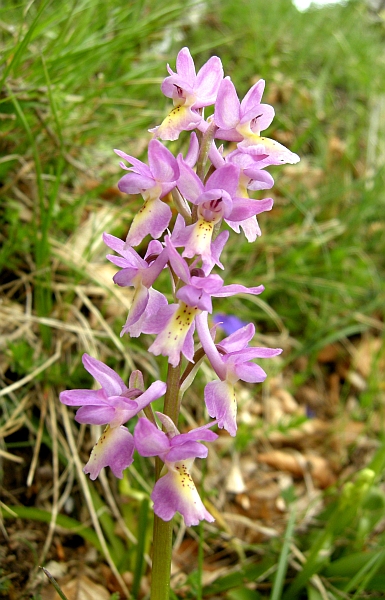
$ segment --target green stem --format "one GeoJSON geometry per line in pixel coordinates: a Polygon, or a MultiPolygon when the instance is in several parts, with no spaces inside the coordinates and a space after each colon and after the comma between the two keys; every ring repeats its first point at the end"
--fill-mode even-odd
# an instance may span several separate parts
{"type": "MultiPolygon", "coordinates": [[[[152,570],[151,581],[151,600],[169,600],[172,550],[172,542],[173,520],[166,522],[155,515],[154,519],[153,542],[152,570]]],[[[177,427],[179,412],[179,404],[178,400],[180,380],[181,364],[176,367],[169,366],[167,380],[167,390],[164,403],[163,413],[170,417],[177,427]]],[[[163,463],[157,456],[155,468],[155,480],[159,479],[163,463]]]]}

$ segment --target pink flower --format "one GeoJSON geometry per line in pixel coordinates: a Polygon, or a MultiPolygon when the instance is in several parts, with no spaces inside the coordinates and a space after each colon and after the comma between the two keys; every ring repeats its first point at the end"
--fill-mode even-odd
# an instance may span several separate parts
{"type": "Polygon", "coordinates": [[[141,371],[135,371],[130,375],[129,388],[125,385],[123,381],[115,371],[100,361],[84,353],[82,360],[84,367],[96,380],[102,387],[97,390],[78,389],[63,391],[60,395],[60,401],[64,404],[71,406],[81,406],[77,412],[75,419],[80,423],[99,425],[108,425],[92,450],[90,458],[84,469],[84,473],[89,473],[91,479],[95,480],[103,467],[110,466],[116,477],[122,478],[122,471],[132,463],[134,448],[133,436],[123,424],[129,420],[154,400],[159,398],[166,392],[166,384],[159,380],[151,384],[148,389],[144,392],[143,377],[141,371]]]}
{"type": "Polygon", "coordinates": [[[247,153],[272,157],[276,164],[282,164],[286,163],[295,164],[300,160],[298,156],[274,140],[260,136],[260,132],[268,128],[274,117],[274,109],[269,105],[260,103],[264,89],[265,84],[264,80],[259,80],[249,91],[240,103],[234,86],[229,77],[222,80],[215,107],[214,120],[219,129],[216,133],[216,138],[231,141],[239,142],[238,148],[247,153]]]}
{"type": "Polygon", "coordinates": [[[167,68],[170,74],[163,82],[161,88],[166,97],[173,98],[174,108],[159,127],[149,130],[162,140],[174,140],[178,139],[180,132],[192,130],[200,124],[202,117],[198,110],[206,106],[214,104],[220,84],[223,78],[223,69],[220,59],[215,56],[210,58],[196,75],[194,62],[188,48],[183,48],[178,54],[176,62],[176,74],[168,65],[167,68]]]}
{"type": "Polygon", "coordinates": [[[163,306],[167,305],[167,301],[163,294],[152,288],[154,282],[167,263],[168,255],[161,243],[155,240],[150,241],[144,259],[132,248],[121,240],[109,234],[103,233],[103,239],[106,245],[121,255],[117,256],[108,254],[107,258],[116,265],[122,268],[113,278],[114,282],[121,287],[133,286],[135,290],[130,311],[126,322],[121,332],[121,336],[125,333],[129,333],[131,337],[138,337],[142,332],[142,325],[146,319],[150,319],[163,306]]]}
{"type": "Polygon", "coordinates": [[[187,200],[196,205],[198,218],[197,222],[182,229],[178,223],[180,231],[172,236],[173,242],[177,247],[184,246],[183,256],[191,258],[197,255],[201,256],[204,270],[211,270],[215,263],[221,266],[213,252],[216,248],[211,244],[215,225],[223,219],[234,229],[239,229],[238,224],[264,211],[271,210],[274,201],[270,198],[258,201],[236,196],[239,184],[240,168],[235,164],[227,163],[215,170],[204,185],[197,175],[185,162],[182,157],[178,155],[178,162],[180,169],[180,178],[177,183],[178,188],[187,200]]]}
{"type": "Polygon", "coordinates": [[[233,333],[222,341],[216,346],[209,330],[207,320],[207,313],[201,313],[197,318],[197,330],[204,350],[214,370],[219,377],[219,381],[212,381],[205,386],[205,401],[209,416],[217,418],[219,428],[224,428],[234,437],[237,429],[236,419],[237,405],[235,394],[234,384],[239,380],[251,383],[259,383],[265,380],[267,375],[261,367],[251,361],[256,358],[268,358],[279,355],[282,351],[281,349],[254,347],[249,348],[248,344],[255,334],[255,328],[252,322],[233,333]]]}
{"type": "Polygon", "coordinates": [[[171,208],[160,200],[174,188],[179,177],[179,168],[176,160],[172,153],[157,140],[151,140],[148,149],[149,166],[135,158],[119,150],[114,150],[118,155],[134,166],[127,168],[122,161],[119,165],[130,172],[120,179],[118,186],[121,191],[130,194],[141,194],[144,200],[144,204],[134,218],[126,239],[127,244],[134,246],[138,245],[146,235],[150,234],[154,238],[159,238],[169,224],[171,217],[171,208]]]}
{"type": "Polygon", "coordinates": [[[165,521],[170,521],[177,511],[183,516],[186,526],[198,525],[200,520],[214,521],[214,519],[204,506],[190,474],[195,457],[204,458],[208,455],[208,450],[200,441],[214,441],[218,436],[208,428],[216,423],[214,422],[181,435],[169,417],[160,413],[156,413],[166,430],[166,434],[145,418],[139,419],[134,432],[135,447],[141,456],[159,456],[167,468],[167,473],[161,477],[156,483],[151,496],[154,503],[154,512],[165,521]]]}
{"type": "Polygon", "coordinates": [[[223,279],[217,274],[205,275],[204,271],[193,266],[189,267],[185,260],[179,255],[168,236],[165,241],[170,264],[174,272],[185,285],[180,286],[175,295],[179,302],[161,308],[155,316],[145,322],[142,329],[144,333],[154,333],[158,335],[148,350],[154,354],[168,356],[168,362],[175,367],[180,361],[181,352],[192,363],[194,354],[194,343],[193,336],[195,329],[195,319],[203,311],[212,312],[212,297],[226,297],[241,293],[257,295],[263,291],[263,286],[248,288],[240,284],[224,285],[223,279]]]}

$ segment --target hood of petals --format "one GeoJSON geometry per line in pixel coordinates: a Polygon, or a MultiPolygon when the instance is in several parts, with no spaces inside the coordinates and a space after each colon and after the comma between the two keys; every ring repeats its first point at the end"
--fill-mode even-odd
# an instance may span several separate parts
{"type": "Polygon", "coordinates": [[[218,188],[216,189],[211,189],[204,192],[198,199],[197,203],[199,207],[199,213],[204,220],[210,221],[213,219],[214,213],[218,218],[216,219],[229,217],[233,209],[233,202],[229,193],[223,189],[218,188]]]}
{"type": "Polygon", "coordinates": [[[220,189],[225,190],[232,198],[235,194],[238,186],[238,182],[240,171],[239,167],[235,165],[230,163],[231,164],[226,164],[222,167],[216,170],[209,178],[205,186],[205,190],[220,189]]]}
{"type": "Polygon", "coordinates": [[[194,458],[206,458],[208,454],[208,448],[196,441],[187,441],[180,445],[172,446],[172,442],[170,449],[165,456],[165,460],[168,462],[175,462],[189,459],[194,458]]]}
{"type": "Polygon", "coordinates": [[[170,443],[166,434],[158,428],[146,418],[140,418],[135,427],[134,434],[135,446],[140,455],[145,457],[152,456],[160,456],[167,452],[170,448],[170,443]]]}
{"type": "Polygon", "coordinates": [[[182,301],[189,306],[195,307],[201,310],[206,311],[210,313],[212,312],[212,304],[210,295],[203,290],[202,289],[198,289],[192,285],[186,285],[179,289],[176,295],[178,299],[182,301]]]}
{"type": "Polygon", "coordinates": [[[181,105],[185,103],[187,98],[187,103],[190,107],[194,102],[190,100],[195,100],[194,89],[192,85],[181,76],[177,74],[173,74],[164,80],[161,85],[161,90],[163,94],[167,97],[172,98],[176,103],[181,105]],[[178,88],[184,93],[181,97],[178,92],[178,88]]]}
{"type": "Polygon", "coordinates": [[[274,118],[275,114],[274,108],[272,106],[265,104],[261,104],[244,113],[240,121],[240,127],[249,122],[251,131],[263,131],[268,128],[271,124],[274,118]]]}
{"type": "Polygon", "coordinates": [[[143,190],[147,190],[152,188],[156,185],[155,180],[151,177],[145,176],[140,174],[132,173],[128,173],[121,178],[118,183],[118,187],[120,191],[129,194],[140,194],[143,190]]]}
{"type": "Polygon", "coordinates": [[[201,277],[193,276],[191,278],[191,282],[194,287],[205,290],[208,294],[213,294],[217,292],[222,289],[223,285],[223,279],[217,274],[212,274],[205,277],[201,277]]]}

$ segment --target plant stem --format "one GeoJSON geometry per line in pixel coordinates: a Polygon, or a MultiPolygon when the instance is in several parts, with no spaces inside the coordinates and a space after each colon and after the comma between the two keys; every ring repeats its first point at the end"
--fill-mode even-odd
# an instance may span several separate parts
{"type": "MultiPolygon", "coordinates": [[[[151,600],[169,600],[172,550],[172,540],[173,520],[166,522],[155,515],[154,519],[153,542],[152,572],[151,581],[151,600]]],[[[163,413],[172,419],[177,427],[179,412],[179,405],[178,401],[181,365],[180,364],[176,367],[169,366],[167,380],[167,391],[165,397],[163,413]]],[[[155,480],[159,479],[162,466],[162,462],[157,456],[155,468],[155,480]]]]}

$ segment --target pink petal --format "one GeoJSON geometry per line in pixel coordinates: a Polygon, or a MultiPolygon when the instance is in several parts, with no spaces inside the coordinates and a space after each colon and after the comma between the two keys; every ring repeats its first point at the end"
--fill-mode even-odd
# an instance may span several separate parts
{"type": "Polygon", "coordinates": [[[180,173],[180,178],[177,183],[177,185],[181,193],[186,199],[195,204],[200,195],[204,192],[204,187],[200,179],[187,163],[183,159],[181,155],[179,155],[177,160],[179,165],[180,173]]]}
{"type": "Polygon", "coordinates": [[[59,396],[60,401],[64,404],[69,406],[98,405],[106,405],[108,402],[107,393],[102,389],[97,390],[79,389],[69,390],[61,392],[59,396]]]}
{"type": "Polygon", "coordinates": [[[197,100],[194,104],[194,108],[198,108],[211,105],[215,103],[217,96],[219,87],[223,78],[223,69],[221,61],[218,57],[214,56],[209,59],[202,67],[198,73],[196,80],[195,89],[194,89],[197,100]]]}
{"type": "Polygon", "coordinates": [[[192,458],[206,458],[208,454],[208,448],[196,441],[185,441],[184,443],[171,448],[167,453],[164,459],[168,462],[173,462],[185,460],[192,458]]]}
{"type": "Polygon", "coordinates": [[[140,211],[136,214],[132,223],[126,239],[126,244],[133,246],[140,244],[144,237],[150,234],[153,238],[159,238],[168,226],[172,215],[170,207],[159,199],[152,200],[147,200],[140,211]]]}
{"type": "Polygon", "coordinates": [[[251,130],[258,133],[268,128],[271,124],[274,118],[275,114],[274,108],[272,106],[265,104],[260,104],[253,108],[242,116],[240,123],[242,125],[245,123],[250,122],[250,126],[251,130]]]}
{"type": "Polygon", "coordinates": [[[229,216],[229,220],[234,221],[242,221],[263,212],[271,210],[273,206],[273,199],[269,198],[261,200],[257,200],[242,198],[234,198],[233,203],[233,209],[229,216]]]}
{"type": "Polygon", "coordinates": [[[266,379],[267,375],[263,369],[260,366],[250,362],[246,362],[235,366],[234,371],[239,379],[246,382],[253,383],[261,383],[266,379]]]}
{"type": "Polygon", "coordinates": [[[236,420],[237,410],[237,405],[233,386],[228,381],[212,381],[205,386],[204,397],[208,413],[212,417],[217,419],[219,428],[224,428],[229,432],[231,436],[235,436],[237,428],[236,420]]]}
{"type": "Polygon", "coordinates": [[[267,172],[256,167],[254,168],[246,168],[243,173],[252,180],[247,187],[251,190],[255,190],[270,189],[274,184],[274,180],[272,176],[267,172]]]}
{"type": "Polygon", "coordinates": [[[188,48],[184,46],[179,52],[177,56],[176,63],[176,67],[178,75],[184,78],[189,85],[194,85],[196,77],[195,65],[190,52],[188,48]]]}
{"type": "Polygon", "coordinates": [[[128,173],[121,178],[118,183],[118,187],[120,191],[129,194],[140,194],[144,190],[151,189],[155,184],[153,177],[147,177],[140,174],[132,173],[128,173]]]}
{"type": "Polygon", "coordinates": [[[134,441],[133,437],[126,427],[121,426],[114,428],[107,428],[103,433],[94,447],[91,453],[90,458],[83,470],[87,474],[89,474],[91,480],[95,480],[98,476],[102,468],[109,466],[116,477],[121,479],[123,476],[123,470],[132,464],[133,460],[134,446],[134,441]]]}
{"type": "Polygon", "coordinates": [[[239,329],[226,338],[220,342],[221,347],[225,349],[227,353],[232,353],[235,351],[241,350],[247,347],[248,343],[253,337],[255,333],[255,327],[253,323],[250,323],[245,326],[239,329]]]}
{"type": "Polygon", "coordinates": [[[230,196],[235,196],[238,185],[240,170],[236,165],[229,163],[222,167],[214,171],[214,172],[209,178],[205,186],[205,190],[220,189],[227,191],[230,196]]]}
{"type": "Polygon", "coordinates": [[[242,228],[244,232],[246,239],[250,242],[254,242],[258,236],[262,236],[262,233],[257,220],[256,215],[249,218],[239,222],[231,221],[227,219],[226,222],[236,233],[240,233],[240,228],[242,228]]]}
{"type": "Polygon", "coordinates": [[[157,481],[151,496],[154,503],[154,511],[163,521],[170,521],[177,511],[183,516],[186,526],[198,525],[201,520],[214,521],[214,519],[206,509],[203,504],[188,470],[190,466],[189,461],[181,461],[180,463],[168,464],[169,469],[168,473],[157,481]]]}
{"type": "Polygon", "coordinates": [[[124,241],[112,235],[105,232],[103,234],[103,240],[106,245],[117,253],[122,255],[124,251],[124,245],[125,247],[124,241]]]}
{"type": "Polygon", "coordinates": [[[135,446],[140,455],[145,457],[162,455],[170,450],[170,444],[166,434],[158,428],[146,418],[140,418],[135,428],[134,433],[135,446]]]}
{"type": "Polygon", "coordinates": [[[148,152],[149,165],[153,176],[156,181],[163,182],[175,182],[179,176],[179,168],[176,160],[172,153],[156,139],[152,139],[149,143],[148,152]]]}
{"type": "Polygon", "coordinates": [[[261,78],[257,83],[252,86],[245,96],[241,103],[241,111],[242,115],[251,110],[257,105],[260,104],[262,96],[264,91],[265,85],[265,81],[261,78]]]}
{"type": "Polygon", "coordinates": [[[186,165],[187,163],[191,168],[195,167],[198,158],[199,150],[199,144],[196,133],[192,132],[190,136],[190,142],[188,150],[184,160],[185,160],[186,165]]]}
{"type": "Polygon", "coordinates": [[[241,293],[257,295],[264,291],[264,286],[260,286],[248,288],[240,284],[230,284],[232,285],[223,286],[222,290],[218,292],[212,294],[213,296],[218,297],[225,297],[232,296],[236,294],[241,293]]]}
{"type": "MultiPolygon", "coordinates": [[[[134,166],[127,170],[131,170],[135,173],[151,178],[151,172],[148,166],[144,163],[136,158],[132,156],[128,155],[122,151],[115,149],[114,152],[119,156],[134,166]]],[[[119,163],[121,167],[127,169],[123,163],[119,163]]]]}
{"type": "Polygon", "coordinates": [[[235,128],[240,119],[240,104],[234,85],[228,76],[222,82],[219,89],[215,107],[214,120],[217,126],[222,129],[227,130],[235,128]]]}
{"type": "Polygon", "coordinates": [[[111,422],[115,415],[115,410],[112,406],[106,405],[102,406],[98,405],[92,405],[88,406],[82,406],[77,412],[75,416],[75,420],[80,423],[86,424],[99,425],[105,425],[111,422]]]}
{"type": "Polygon", "coordinates": [[[87,354],[83,354],[82,361],[85,368],[98,382],[106,392],[108,396],[119,395],[128,388],[117,373],[112,369],[100,361],[92,357],[87,354]]]}
{"type": "Polygon", "coordinates": [[[132,337],[137,337],[143,333],[147,322],[152,323],[159,311],[168,305],[167,301],[164,295],[151,287],[149,290],[149,297],[146,308],[140,317],[135,322],[135,316],[130,313],[124,326],[122,329],[121,336],[127,333],[132,337]]]}

